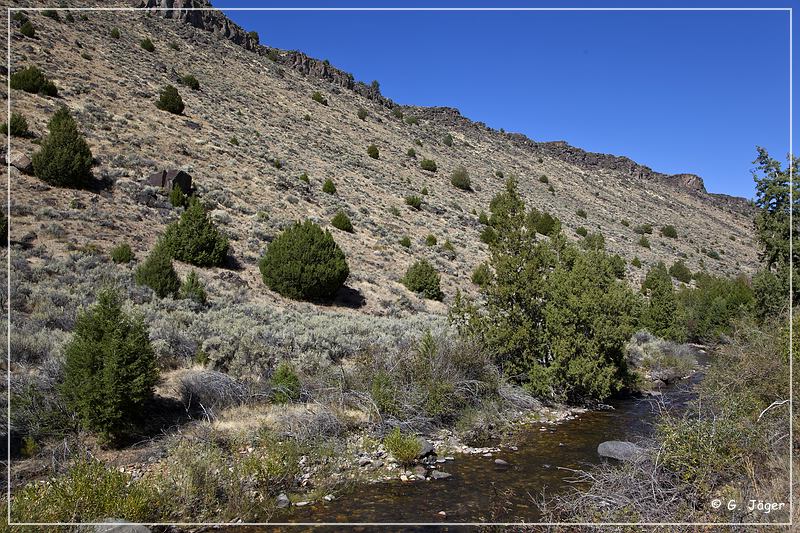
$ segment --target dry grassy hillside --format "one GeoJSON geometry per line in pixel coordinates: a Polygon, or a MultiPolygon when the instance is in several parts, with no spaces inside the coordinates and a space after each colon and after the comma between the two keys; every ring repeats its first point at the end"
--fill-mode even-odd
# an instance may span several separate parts
{"type": "Polygon", "coordinates": [[[403,107],[404,115],[420,119],[416,126],[394,117],[389,107],[325,80],[303,74],[219,36],[178,21],[140,12],[91,12],[68,23],[29,12],[37,33],[31,40],[12,30],[12,71],[26,65],[38,65],[60,88],[58,99],[12,91],[12,109],[26,115],[34,137],[12,140],[12,157],[33,153],[51,115],[60,105],[68,106],[86,135],[97,161],[95,175],[113,183],[100,193],[52,188],[12,168],[11,238],[57,255],[92,245],[105,252],[120,241],[129,241],[140,258],[150,249],[169,221],[179,216],[164,196],[144,183],[149,173],[169,167],[190,171],[204,199],[215,206],[213,217],[231,238],[238,271],[206,270],[203,279],[222,278],[220,287],[237,288],[245,283],[254,300],[281,300],[262,284],[256,263],[266,244],[279,230],[297,219],[311,218],[326,226],[339,208],[347,211],[355,228],[353,235],[331,228],[352,268],[348,286],[361,294],[345,298],[364,298],[363,312],[380,314],[423,305],[433,312],[444,310],[443,304],[420,301],[397,282],[414,259],[426,256],[442,273],[446,302],[458,288],[474,291],[468,275],[488,257],[477,215],[506,181],[497,175],[516,176],[528,204],[558,216],[571,236],[579,225],[604,234],[608,248],[629,260],[638,255],[644,268],[628,267],[631,281],[638,281],[649,264],[685,257],[690,268],[728,274],[750,273],[757,261],[749,217],[682,188],[605,169],[588,170],[526,147],[512,136],[467,121],[454,110],[403,107]],[[167,84],[177,85],[187,107],[181,117],[155,108],[160,89],[167,84]],[[458,165],[467,168],[475,191],[464,192],[450,185],[450,175],[458,165]],[[652,223],[651,250],[638,245],[634,225],[652,223]],[[193,74],[201,83],[197,92],[178,84],[178,75],[193,74]],[[419,212],[405,205],[403,198],[416,193],[425,199],[419,212]],[[667,223],[677,227],[677,240],[659,236],[658,229],[667,223]],[[439,169],[434,173],[420,169],[421,158],[433,158],[439,169]],[[336,184],[336,195],[323,193],[322,184],[328,177],[336,184]],[[147,36],[155,45],[155,52],[145,51],[138,43],[147,36]],[[379,147],[378,160],[366,154],[370,143],[379,147]],[[322,93],[329,105],[311,100],[315,90],[322,93]],[[406,234],[412,239],[408,250],[397,241],[406,234]],[[437,246],[424,245],[428,234],[436,236],[437,246]],[[702,250],[720,252],[720,259],[709,258],[702,250]],[[454,245],[455,254],[442,248],[447,239],[454,245]],[[118,40],[109,36],[115,26],[122,33],[118,40]],[[364,121],[357,116],[360,107],[368,111],[364,121]],[[546,175],[553,192],[539,178],[546,175]],[[452,147],[443,140],[450,133],[452,147]],[[306,172],[308,184],[298,178],[306,172]],[[586,219],[575,214],[583,208],[586,219]],[[406,155],[414,147],[417,157],[406,155]]]}

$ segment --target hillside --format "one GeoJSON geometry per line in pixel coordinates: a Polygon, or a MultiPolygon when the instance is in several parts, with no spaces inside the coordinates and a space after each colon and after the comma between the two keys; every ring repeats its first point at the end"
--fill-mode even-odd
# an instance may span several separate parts
{"type": "Polygon", "coordinates": [[[701,180],[692,175],[664,176],[626,158],[588,153],[561,143],[532,141],[520,135],[496,131],[462,117],[456,109],[397,106],[372,87],[352,81],[352,76],[302,54],[258,46],[245,32],[216,12],[92,12],[72,22],[58,21],[30,12],[37,34],[32,40],[12,31],[12,69],[37,64],[60,88],[58,99],[13,91],[11,108],[26,115],[33,137],[13,140],[11,158],[31,154],[57,106],[68,106],[96,156],[95,176],[111,184],[99,193],[53,188],[12,168],[11,240],[59,256],[91,245],[105,251],[122,241],[130,242],[137,256],[144,256],[170,221],[179,216],[162,193],[146,185],[146,176],[162,169],[184,169],[192,175],[203,199],[215,206],[212,216],[230,238],[238,270],[205,269],[203,279],[218,278],[221,292],[234,292],[247,286],[245,299],[286,303],[262,284],[256,264],[266,245],[283,227],[305,217],[326,225],[340,208],[348,213],[356,230],[352,234],[332,229],[350,264],[349,293],[342,298],[370,314],[393,315],[416,307],[442,313],[444,304],[423,302],[397,282],[409,264],[425,256],[443,273],[442,285],[448,302],[457,290],[476,292],[468,276],[488,256],[477,215],[510,176],[516,176],[527,203],[559,217],[572,239],[578,226],[604,233],[607,248],[629,260],[640,257],[643,268],[628,267],[628,279],[637,284],[648,265],[684,258],[689,268],[728,275],[753,272],[757,260],[747,204],[742,200],[706,193],[701,180]],[[183,117],[165,113],[154,105],[165,84],[176,84],[186,105],[183,117]],[[468,170],[474,191],[461,191],[450,184],[450,174],[460,165],[468,170]],[[651,249],[640,246],[634,226],[652,223],[651,249]],[[197,92],[177,83],[180,75],[193,74],[201,84],[197,92]],[[408,208],[403,198],[415,194],[423,197],[422,210],[408,208]],[[659,228],[670,223],[677,228],[678,239],[659,236],[659,228]],[[419,168],[422,158],[434,159],[439,170],[432,173],[419,168]],[[324,194],[321,186],[328,177],[336,184],[336,195],[324,194]],[[392,114],[396,108],[419,122],[412,125],[392,114]],[[156,49],[148,53],[138,43],[147,36],[156,49]],[[311,99],[317,90],[328,100],[326,106],[311,99]],[[378,147],[378,160],[366,154],[370,143],[378,147]],[[397,241],[408,234],[412,247],[404,248],[397,241]],[[434,247],[423,243],[429,233],[438,239],[434,247]],[[448,239],[454,245],[454,254],[441,247],[448,239]],[[119,40],[109,36],[115,26],[121,31],[119,40]],[[357,116],[361,107],[368,113],[364,121],[357,116]],[[298,178],[306,172],[308,184],[298,178]]]}

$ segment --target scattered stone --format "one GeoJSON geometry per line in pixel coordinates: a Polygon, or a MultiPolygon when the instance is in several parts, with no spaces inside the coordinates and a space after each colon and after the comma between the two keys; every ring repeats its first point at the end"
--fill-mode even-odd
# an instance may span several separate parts
{"type": "Polygon", "coordinates": [[[25,174],[30,174],[33,172],[33,168],[31,160],[29,157],[23,154],[21,154],[11,158],[11,165],[18,169],[21,172],[25,174]]]}
{"type": "Polygon", "coordinates": [[[276,506],[279,508],[284,508],[288,507],[292,504],[291,503],[288,497],[285,493],[280,493],[276,499],[276,506]]]}
{"type": "Polygon", "coordinates": [[[414,475],[418,477],[422,478],[426,477],[427,471],[425,467],[421,466],[416,466],[413,470],[414,475]]]}
{"type": "Polygon", "coordinates": [[[420,460],[431,455],[435,455],[435,450],[433,444],[421,437],[418,437],[418,441],[420,445],[420,451],[417,457],[420,460]]]}
{"type": "Polygon", "coordinates": [[[452,476],[453,475],[449,473],[436,470],[431,471],[431,479],[435,480],[446,479],[452,476]]]}
{"type": "Polygon", "coordinates": [[[300,507],[306,506],[313,502],[307,501],[301,501],[295,503],[295,506],[300,507]]]}
{"type": "Polygon", "coordinates": [[[598,445],[597,452],[600,457],[612,458],[621,461],[631,461],[642,451],[641,448],[630,442],[624,441],[606,441],[598,445]]]}
{"type": "Polygon", "coordinates": [[[483,457],[491,458],[492,456],[492,454],[487,452],[483,454],[483,457]]]}
{"type": "Polygon", "coordinates": [[[436,514],[443,517],[444,517],[448,516],[447,515],[445,511],[440,511],[436,514]]]}
{"type": "Polygon", "coordinates": [[[445,460],[448,461],[453,461],[456,459],[452,456],[445,456],[445,460]]]}
{"type": "Polygon", "coordinates": [[[403,474],[400,475],[400,480],[404,482],[410,481],[407,475],[403,474]]]}
{"type": "Polygon", "coordinates": [[[372,463],[371,459],[367,457],[361,457],[358,462],[358,463],[360,467],[364,467],[372,463]]]}
{"type": "Polygon", "coordinates": [[[506,461],[498,458],[494,460],[494,464],[498,466],[503,466],[501,467],[509,466],[509,463],[506,461]]]}
{"type": "Polygon", "coordinates": [[[323,498],[325,501],[330,502],[334,500],[335,498],[335,496],[331,494],[327,494],[329,495],[325,495],[323,498]]]}

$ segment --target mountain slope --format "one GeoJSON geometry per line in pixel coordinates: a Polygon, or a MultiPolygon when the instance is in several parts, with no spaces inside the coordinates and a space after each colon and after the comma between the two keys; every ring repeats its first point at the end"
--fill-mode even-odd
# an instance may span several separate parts
{"type": "MultiPolygon", "coordinates": [[[[607,248],[629,260],[639,256],[645,267],[628,267],[630,280],[636,284],[648,266],[662,260],[669,264],[682,257],[693,271],[703,268],[728,275],[753,272],[758,261],[746,202],[706,193],[699,178],[684,175],[664,176],[624,158],[584,152],[560,143],[537,143],[518,135],[495,131],[464,118],[455,109],[400,106],[405,118],[415,117],[419,124],[409,124],[393,115],[394,104],[373,87],[305,54],[260,47],[250,35],[217,12],[90,12],[73,22],[57,21],[29,11],[37,36],[28,39],[12,28],[12,71],[29,64],[39,65],[61,90],[57,100],[12,90],[12,109],[26,115],[34,138],[13,139],[11,158],[33,153],[50,117],[60,104],[69,107],[87,137],[97,161],[94,173],[114,184],[100,193],[50,188],[33,177],[11,171],[11,239],[54,255],[92,246],[104,251],[123,241],[130,242],[139,258],[144,256],[177,213],[162,194],[146,185],[146,176],[160,169],[181,168],[192,174],[202,197],[216,207],[211,214],[231,240],[239,270],[206,269],[200,277],[218,279],[219,289],[253,299],[288,304],[262,284],[256,263],[268,241],[294,220],[310,218],[326,226],[339,209],[346,211],[356,227],[353,235],[331,228],[350,262],[349,299],[363,300],[362,313],[395,314],[417,307],[441,313],[445,305],[420,301],[397,282],[407,267],[421,256],[430,260],[442,273],[446,303],[458,289],[475,292],[468,275],[488,256],[477,215],[510,176],[517,176],[526,203],[559,217],[571,237],[578,226],[604,233],[607,248]],[[167,84],[177,85],[186,105],[183,117],[165,113],[154,106],[160,89],[167,84]],[[475,191],[461,191],[450,184],[450,173],[461,165],[468,170],[475,191]],[[632,227],[647,222],[655,227],[650,249],[639,246],[632,227]],[[180,75],[194,74],[201,83],[197,92],[179,84],[180,75]],[[677,240],[659,236],[658,228],[669,223],[678,229],[677,240]],[[404,205],[405,196],[423,196],[422,211],[404,205]],[[435,160],[439,171],[432,173],[419,168],[422,157],[435,160]],[[336,184],[336,195],[322,193],[322,183],[329,178],[336,184]],[[156,51],[147,53],[138,42],[145,37],[152,39],[156,51]],[[380,150],[378,160],[366,154],[371,143],[380,150]],[[325,95],[327,106],[311,99],[315,91],[325,95]],[[408,250],[397,242],[407,234],[413,243],[408,250]],[[438,239],[432,248],[423,242],[430,233],[438,239]],[[455,256],[441,247],[448,240],[455,246],[455,256]],[[119,40],[109,36],[115,26],[121,33],[119,40]],[[360,107],[368,111],[364,121],[357,116],[360,107]],[[308,184],[298,178],[306,172],[308,184]]],[[[163,2],[176,8],[187,2],[163,2]]],[[[67,7],[88,4],[68,1],[67,7]]]]}

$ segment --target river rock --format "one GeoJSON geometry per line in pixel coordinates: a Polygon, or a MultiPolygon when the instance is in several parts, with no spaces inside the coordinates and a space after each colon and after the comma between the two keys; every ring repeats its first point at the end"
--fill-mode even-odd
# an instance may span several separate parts
{"type": "Polygon", "coordinates": [[[509,463],[507,461],[498,458],[494,460],[494,463],[496,466],[505,467],[509,466],[509,463]]]}
{"type": "Polygon", "coordinates": [[[103,521],[109,523],[97,525],[91,530],[97,533],[150,533],[151,529],[143,525],[128,523],[125,520],[110,518],[103,521]]]}
{"type": "Polygon", "coordinates": [[[292,504],[291,503],[288,497],[285,493],[280,493],[276,499],[276,506],[279,508],[284,508],[288,507],[292,504]]]}
{"type": "Polygon", "coordinates": [[[606,441],[598,445],[597,452],[600,457],[612,458],[621,461],[632,461],[642,450],[640,447],[630,442],[624,441],[606,441]]]}
{"type": "Polygon", "coordinates": [[[422,459],[431,455],[436,455],[435,452],[434,445],[422,437],[418,437],[418,442],[420,445],[420,451],[418,455],[417,454],[417,459],[422,459]]]}
{"type": "Polygon", "coordinates": [[[446,479],[452,476],[452,474],[446,472],[442,472],[437,470],[433,470],[430,477],[435,480],[446,479]]]}
{"type": "Polygon", "coordinates": [[[427,471],[425,467],[421,466],[415,466],[413,470],[413,474],[418,477],[422,478],[426,478],[427,471]]]}

